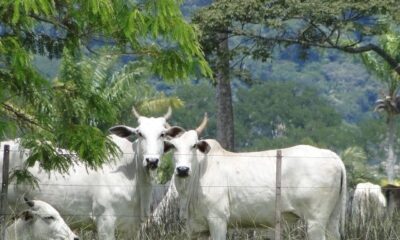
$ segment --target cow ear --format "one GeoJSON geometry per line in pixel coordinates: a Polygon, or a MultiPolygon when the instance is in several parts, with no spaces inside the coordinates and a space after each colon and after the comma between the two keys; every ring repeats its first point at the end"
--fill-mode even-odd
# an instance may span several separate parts
{"type": "Polygon", "coordinates": [[[205,154],[209,154],[208,153],[210,150],[211,149],[209,145],[206,141],[199,141],[196,145],[199,151],[200,151],[205,154]]]}
{"type": "Polygon", "coordinates": [[[21,214],[21,217],[24,221],[28,221],[34,218],[34,216],[33,212],[29,211],[31,210],[25,210],[27,211],[23,211],[21,214]]]}
{"type": "Polygon", "coordinates": [[[182,128],[177,126],[172,126],[174,127],[170,127],[166,132],[166,135],[173,138],[186,131],[182,128]]]}
{"type": "Polygon", "coordinates": [[[132,128],[127,126],[121,125],[116,125],[118,126],[111,127],[109,130],[111,133],[124,138],[128,137],[133,134],[137,132],[138,131],[134,128],[132,128]]]}
{"type": "Polygon", "coordinates": [[[166,153],[171,150],[175,148],[175,146],[171,143],[168,141],[164,141],[164,153],[166,153]]]}

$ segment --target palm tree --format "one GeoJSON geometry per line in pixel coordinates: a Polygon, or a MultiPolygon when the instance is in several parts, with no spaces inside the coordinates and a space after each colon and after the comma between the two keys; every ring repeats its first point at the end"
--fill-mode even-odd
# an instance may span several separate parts
{"type": "MultiPolygon", "coordinates": [[[[386,122],[387,126],[386,141],[387,153],[386,172],[389,183],[393,183],[394,179],[394,169],[397,159],[394,148],[396,132],[395,118],[400,114],[400,96],[398,96],[400,88],[400,75],[397,74],[387,62],[381,60],[380,57],[372,52],[369,52],[362,55],[363,62],[368,69],[372,72],[385,84],[387,88],[383,98],[377,100],[375,110],[387,113],[386,114],[386,122]]],[[[384,50],[393,56],[400,57],[400,38],[394,31],[390,31],[380,38],[380,44],[384,50]]]]}
{"type": "Polygon", "coordinates": [[[119,55],[113,54],[109,48],[105,48],[100,53],[102,54],[95,56],[83,58],[77,65],[81,65],[85,73],[83,77],[87,78],[86,82],[90,82],[98,94],[103,96],[112,106],[118,110],[117,116],[118,121],[128,123],[133,120],[130,113],[133,105],[143,112],[150,114],[154,114],[159,112],[163,112],[170,106],[177,108],[182,107],[183,103],[179,98],[172,96],[166,96],[164,93],[156,91],[154,87],[149,81],[151,78],[151,64],[145,60],[140,60],[130,61],[126,63],[122,63],[119,55]]]}

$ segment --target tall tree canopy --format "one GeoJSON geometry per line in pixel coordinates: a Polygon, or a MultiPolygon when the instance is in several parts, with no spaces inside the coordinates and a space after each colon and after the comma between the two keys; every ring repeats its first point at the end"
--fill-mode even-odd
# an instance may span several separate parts
{"type": "MultiPolygon", "coordinates": [[[[235,0],[218,0],[197,12],[193,19],[201,31],[201,42],[205,51],[208,55],[212,66],[216,66],[221,57],[219,53],[222,42],[229,40],[229,47],[227,53],[230,60],[231,78],[236,69],[242,70],[246,59],[265,61],[272,58],[277,51],[292,51],[287,46],[295,46],[302,51],[302,55],[306,58],[310,48],[333,49],[352,54],[375,52],[389,67],[390,71],[394,70],[400,76],[400,58],[383,48],[378,42],[376,36],[384,34],[388,31],[389,23],[400,23],[399,13],[400,7],[395,1],[389,0],[352,1],[342,0],[325,1],[315,0],[280,0],[276,1],[262,0],[251,0],[247,1],[235,0]],[[216,34],[224,34],[224,38],[218,38],[216,34]]],[[[251,73],[245,75],[243,70],[239,77],[245,76],[244,80],[251,80],[251,73]]],[[[233,124],[233,117],[224,120],[233,124]]]]}
{"type": "MultiPolygon", "coordinates": [[[[87,76],[90,72],[87,65],[79,64],[85,52],[98,56],[99,46],[112,46],[107,53],[111,56],[129,55],[129,60],[140,61],[146,64],[146,70],[170,81],[184,80],[198,72],[210,77],[210,71],[199,44],[195,29],[184,20],[179,8],[180,1],[170,0],[156,1],[94,0],[69,0],[65,1],[51,0],[5,0],[0,2],[0,109],[1,113],[0,124],[1,134],[6,137],[24,136],[26,146],[35,150],[30,164],[38,161],[47,169],[66,170],[72,160],[61,156],[60,161],[54,161],[54,147],[66,147],[78,154],[90,167],[95,167],[102,163],[105,155],[117,151],[105,136],[104,128],[107,124],[116,123],[118,111],[110,100],[111,94],[107,94],[108,89],[97,80],[101,78],[87,76]],[[34,54],[55,58],[64,57],[59,77],[55,80],[46,79],[32,62],[34,54]]],[[[126,70],[132,73],[139,70],[140,64],[135,65],[131,64],[126,70]]],[[[91,72],[99,75],[100,70],[91,72]]],[[[124,94],[118,91],[119,97],[124,94]]]]}
{"type": "MultiPolygon", "coordinates": [[[[377,54],[373,52],[363,53],[362,58],[365,66],[385,84],[387,89],[385,89],[383,99],[379,99],[377,102],[376,110],[383,110],[387,115],[387,129],[386,152],[387,150],[386,169],[387,177],[389,182],[393,183],[395,179],[395,166],[397,159],[395,152],[395,148],[396,126],[395,117],[400,114],[400,97],[398,94],[400,87],[400,75],[396,73],[388,62],[382,62],[377,54]]],[[[379,46],[386,52],[395,58],[400,60],[400,38],[394,31],[391,31],[380,37],[379,46]]]]}
{"type": "Polygon", "coordinates": [[[215,32],[226,32],[229,38],[240,37],[241,41],[231,48],[234,54],[249,56],[259,59],[265,60],[271,56],[272,50],[278,46],[298,45],[304,48],[315,47],[335,49],[350,53],[359,53],[373,51],[380,55],[394,69],[400,74],[399,59],[387,52],[370,38],[386,32],[389,22],[399,22],[400,18],[398,14],[400,6],[391,0],[349,1],[341,0],[327,1],[309,0],[275,1],[253,0],[243,2],[239,0],[220,0],[199,12],[194,19],[202,31],[202,41],[207,51],[216,51],[219,43],[218,39],[214,37],[215,32]]]}

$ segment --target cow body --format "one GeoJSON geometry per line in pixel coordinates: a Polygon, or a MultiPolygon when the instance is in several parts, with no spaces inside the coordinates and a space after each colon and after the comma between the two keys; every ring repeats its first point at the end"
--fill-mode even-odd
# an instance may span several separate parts
{"type": "MultiPolygon", "coordinates": [[[[169,142],[175,146],[176,176],[173,180],[181,202],[181,212],[187,219],[187,227],[189,235],[194,238],[204,235],[210,234],[213,240],[226,239],[227,230],[230,226],[245,227],[274,226],[275,222],[276,150],[259,152],[235,153],[224,150],[217,141],[211,139],[198,142],[197,135],[194,131],[189,131],[169,142]],[[197,150],[200,142],[208,147],[208,153],[204,154],[197,150]],[[183,169],[188,171],[187,175],[182,173],[183,169]]],[[[324,240],[328,235],[336,239],[340,238],[339,228],[343,229],[344,219],[340,222],[340,217],[344,216],[346,196],[346,175],[344,165],[338,156],[331,151],[303,145],[282,150],[282,200],[281,204],[283,217],[288,223],[304,217],[308,225],[308,237],[312,240],[324,240]]]]}
{"type": "Polygon", "coordinates": [[[5,240],[57,240],[79,240],[79,238],[75,235],[64,221],[56,209],[55,209],[48,203],[38,200],[25,200],[29,207],[29,208],[20,214],[20,216],[9,226],[5,229],[5,240]]]}
{"type": "Polygon", "coordinates": [[[384,195],[383,195],[381,187],[378,185],[367,182],[365,183],[358,183],[355,189],[352,202],[352,221],[357,224],[365,224],[367,219],[376,218],[381,218],[384,216],[386,205],[386,200],[384,195]]]}
{"type": "MultiPolygon", "coordinates": [[[[133,239],[136,235],[140,225],[150,214],[150,207],[152,188],[152,182],[155,175],[157,166],[164,149],[163,142],[164,136],[171,134],[166,127],[166,118],[149,118],[138,116],[139,127],[135,128],[123,126],[116,126],[109,130],[118,135],[110,135],[111,140],[121,149],[121,154],[116,157],[109,157],[108,162],[96,171],[88,169],[82,164],[77,163],[70,168],[67,174],[61,174],[54,172],[48,173],[36,166],[28,170],[39,180],[39,189],[34,189],[30,186],[15,185],[9,188],[11,201],[22,194],[37,198],[45,199],[63,214],[68,215],[78,221],[95,220],[99,240],[115,240],[115,228],[126,234],[124,239],[133,239]],[[137,133],[138,139],[132,143],[125,138],[137,133]]],[[[10,163],[13,163],[12,167],[16,167],[14,163],[22,164],[29,154],[29,151],[22,149],[18,142],[8,142],[11,146],[10,163]]]]}

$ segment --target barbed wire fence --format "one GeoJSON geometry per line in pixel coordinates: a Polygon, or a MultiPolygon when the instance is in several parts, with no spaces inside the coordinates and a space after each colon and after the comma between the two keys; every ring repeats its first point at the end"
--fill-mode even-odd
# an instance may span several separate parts
{"type": "MultiPolygon", "coordinates": [[[[281,193],[282,189],[307,188],[320,189],[329,187],[323,186],[282,186],[281,176],[282,162],[282,158],[283,158],[281,150],[276,150],[276,156],[266,156],[270,159],[275,159],[276,173],[275,179],[276,185],[274,186],[237,185],[237,186],[232,185],[228,186],[221,185],[203,186],[199,187],[220,188],[227,188],[225,187],[234,188],[266,188],[275,189],[276,194],[275,197],[275,229],[274,234],[276,240],[282,239],[282,229],[281,206],[281,193]]],[[[6,226],[6,217],[12,214],[7,212],[8,206],[8,187],[16,184],[9,184],[9,169],[10,147],[9,145],[4,145],[4,150],[2,176],[2,188],[0,201],[0,221],[2,238],[3,240],[6,226]]],[[[89,183],[84,185],[82,184],[70,184],[44,183],[39,185],[51,188],[51,187],[80,188],[101,188],[105,187],[109,188],[111,187],[130,188],[138,186],[119,184],[99,184],[89,183]]],[[[127,218],[139,218],[141,217],[130,214],[124,215],[114,215],[112,216],[127,218]]],[[[72,214],[62,214],[66,217],[87,217],[86,215],[72,214]]],[[[243,158],[257,158],[266,157],[260,155],[244,155],[243,158]]],[[[158,184],[151,186],[156,189],[161,188],[165,190],[165,185],[158,184]]],[[[285,159],[296,158],[301,156],[284,156],[285,159]]],[[[50,196],[58,193],[42,193],[43,196],[47,195],[50,196]]],[[[319,156],[309,156],[310,159],[317,158],[324,158],[319,156]]],[[[173,218],[177,218],[176,212],[173,218]]],[[[10,150],[15,151],[21,152],[18,150],[10,150]]],[[[168,222],[170,220],[163,219],[168,222]]],[[[17,185],[21,187],[21,184],[17,185]]],[[[155,209],[155,206],[151,207],[155,209]]],[[[237,157],[242,157],[238,155],[237,157]]]]}

